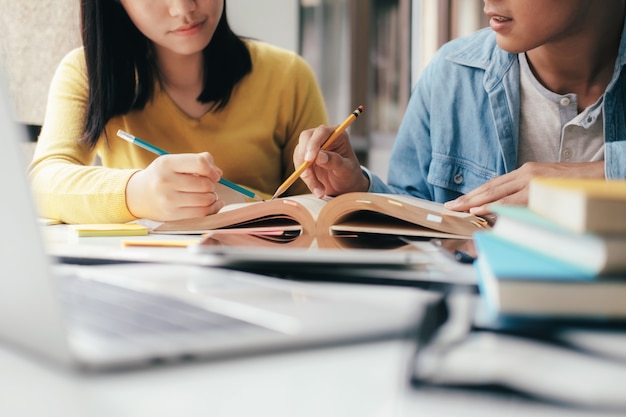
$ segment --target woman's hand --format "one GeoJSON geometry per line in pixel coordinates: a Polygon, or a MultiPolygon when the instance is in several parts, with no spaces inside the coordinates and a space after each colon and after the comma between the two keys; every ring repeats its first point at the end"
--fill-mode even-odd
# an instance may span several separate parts
{"type": "Polygon", "coordinates": [[[534,177],[594,178],[605,178],[604,169],[604,161],[583,163],[543,163],[531,162],[523,164],[520,168],[491,180],[467,194],[445,204],[446,208],[457,211],[467,211],[480,217],[491,213],[487,206],[492,203],[514,205],[528,205],[528,191],[530,180],[534,177]]]}
{"type": "Polygon", "coordinates": [[[220,200],[216,190],[216,184],[221,177],[222,171],[215,166],[213,157],[207,152],[196,154],[173,154],[161,156],[155,160],[146,168],[134,174],[129,180],[126,190],[126,200],[129,211],[137,218],[147,218],[158,221],[167,221],[204,216],[215,213],[224,206],[224,202],[220,200]]]}
{"type": "Polygon", "coordinates": [[[314,163],[300,176],[313,194],[319,198],[327,196],[333,196],[354,191],[366,191],[369,187],[369,181],[362,171],[358,160],[350,143],[348,134],[344,132],[332,143],[328,149],[321,151],[321,147],[336,128],[322,125],[314,129],[309,129],[302,132],[299,137],[299,142],[294,152],[294,164],[296,168],[306,161],[314,163]]]}

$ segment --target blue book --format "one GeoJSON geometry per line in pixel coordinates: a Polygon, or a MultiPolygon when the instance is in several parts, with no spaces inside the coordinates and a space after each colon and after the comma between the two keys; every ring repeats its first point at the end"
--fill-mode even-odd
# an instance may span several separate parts
{"type": "Polygon", "coordinates": [[[474,233],[474,240],[478,255],[475,265],[481,295],[489,313],[493,316],[518,316],[564,318],[626,318],[626,275],[615,275],[599,276],[586,269],[527,248],[497,235],[492,231],[474,233]]]}

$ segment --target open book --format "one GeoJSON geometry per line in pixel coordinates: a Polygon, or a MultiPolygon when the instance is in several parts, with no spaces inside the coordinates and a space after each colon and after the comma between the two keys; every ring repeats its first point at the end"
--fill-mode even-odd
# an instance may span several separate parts
{"type": "MultiPolygon", "coordinates": [[[[217,230],[254,228],[253,236],[269,244],[281,243],[301,247],[310,246],[315,239],[320,247],[332,247],[357,246],[366,238],[370,242],[391,237],[426,238],[470,238],[475,231],[489,228],[486,221],[474,215],[447,210],[441,204],[409,196],[355,192],[325,200],[319,199],[311,194],[280,198],[269,201],[226,205],[219,213],[209,216],[161,223],[152,229],[152,233],[200,234],[217,230]],[[280,235],[259,233],[259,227],[274,231],[278,228],[284,232],[280,235]]],[[[216,233],[215,237],[226,244],[239,242],[250,237],[240,233],[216,233]]]]}

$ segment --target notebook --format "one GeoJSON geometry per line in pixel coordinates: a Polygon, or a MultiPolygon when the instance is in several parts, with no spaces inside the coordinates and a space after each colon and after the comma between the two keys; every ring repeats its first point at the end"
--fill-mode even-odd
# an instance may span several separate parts
{"type": "Polygon", "coordinates": [[[5,197],[0,209],[4,221],[0,257],[2,276],[0,283],[0,344],[58,364],[82,370],[101,371],[197,359],[215,359],[229,356],[405,336],[414,332],[419,325],[421,308],[433,295],[410,289],[291,282],[257,274],[196,265],[142,263],[101,265],[63,265],[47,254],[25,172],[26,168],[22,146],[25,135],[12,120],[5,94],[0,94],[0,127],[4,150],[0,154],[0,185],[5,197]]]}

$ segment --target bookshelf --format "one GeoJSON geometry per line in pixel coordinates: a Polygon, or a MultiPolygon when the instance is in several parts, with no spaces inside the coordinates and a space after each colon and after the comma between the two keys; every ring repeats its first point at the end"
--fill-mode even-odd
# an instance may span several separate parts
{"type": "Polygon", "coordinates": [[[326,100],[331,122],[343,119],[356,105],[364,104],[367,116],[362,122],[354,125],[350,131],[353,143],[363,162],[368,162],[368,151],[379,142],[389,148],[394,138],[408,101],[410,90],[410,0],[301,0],[300,19],[300,52],[314,68],[326,100]]]}
{"type": "Polygon", "coordinates": [[[482,12],[483,0],[300,0],[300,53],[313,67],[325,98],[331,123],[338,123],[357,105],[364,104],[367,116],[350,128],[351,139],[361,161],[385,180],[389,154],[409,100],[411,90],[422,70],[439,47],[450,39],[468,34],[487,24],[482,12]]]}

